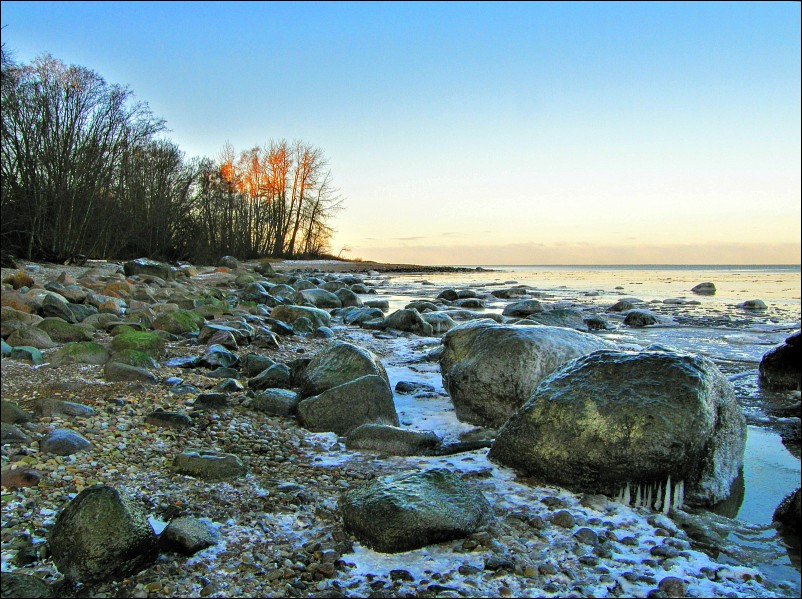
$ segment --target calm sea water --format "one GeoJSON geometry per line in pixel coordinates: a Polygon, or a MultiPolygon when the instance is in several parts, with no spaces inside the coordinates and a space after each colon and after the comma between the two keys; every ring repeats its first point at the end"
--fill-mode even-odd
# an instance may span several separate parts
{"type": "MultiPolygon", "coordinates": [[[[749,534],[734,532],[731,539],[747,550],[767,552],[754,560],[766,571],[774,570],[778,579],[799,578],[799,544],[778,535],[771,525],[773,512],[784,496],[800,486],[800,459],[786,448],[778,431],[795,426],[791,418],[774,415],[767,405],[789,395],[772,393],[759,388],[757,367],[763,354],[800,328],[802,287],[800,266],[485,266],[467,273],[392,276],[379,291],[390,300],[390,311],[402,308],[412,299],[433,299],[443,288],[474,289],[478,294],[514,285],[525,285],[542,294],[541,302],[552,307],[573,307],[606,316],[616,328],[600,334],[623,347],[635,349],[657,342],[711,358],[732,382],[749,424],[743,476],[734,500],[723,505],[717,512],[744,524],[749,534]],[[639,328],[621,327],[621,315],[606,313],[606,308],[622,298],[633,298],[662,317],[662,325],[639,328]],[[713,282],[718,290],[714,296],[695,295],[690,289],[701,282],[713,282]],[[746,310],[738,305],[759,298],[769,307],[759,311],[746,310]]],[[[490,299],[482,312],[500,313],[508,301],[490,299]]]]}

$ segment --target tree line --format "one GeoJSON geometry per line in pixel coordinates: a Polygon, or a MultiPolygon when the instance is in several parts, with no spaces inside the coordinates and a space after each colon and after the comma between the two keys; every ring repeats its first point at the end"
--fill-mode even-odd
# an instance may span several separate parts
{"type": "Polygon", "coordinates": [[[274,141],[238,152],[228,143],[218,157],[187,159],[179,147],[164,136],[166,122],[152,114],[146,102],[135,102],[130,88],[109,83],[89,68],[69,65],[47,54],[27,64],[17,64],[2,45],[2,153],[0,160],[2,187],[0,236],[4,263],[12,256],[34,260],[64,262],[84,257],[114,259],[141,257],[209,263],[228,253],[244,259],[263,257],[317,257],[329,251],[333,217],[342,206],[322,149],[305,142],[274,141]]]}

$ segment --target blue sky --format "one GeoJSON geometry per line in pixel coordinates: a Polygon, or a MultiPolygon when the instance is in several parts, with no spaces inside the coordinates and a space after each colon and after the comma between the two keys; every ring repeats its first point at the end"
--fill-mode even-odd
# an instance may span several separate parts
{"type": "Polygon", "coordinates": [[[126,84],[169,124],[170,135],[189,155],[216,155],[228,140],[239,150],[280,138],[305,140],[321,147],[328,155],[335,181],[346,201],[332,249],[367,259],[433,263],[800,262],[800,5],[796,3],[259,3],[121,3],[2,2],[3,40],[22,62],[47,51],[66,62],[90,67],[112,82],[126,84]]]}

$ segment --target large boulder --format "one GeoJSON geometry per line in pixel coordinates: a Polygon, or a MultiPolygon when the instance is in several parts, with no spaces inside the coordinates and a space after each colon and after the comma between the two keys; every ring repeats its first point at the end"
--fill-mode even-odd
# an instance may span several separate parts
{"type": "Polygon", "coordinates": [[[545,309],[539,301],[534,299],[527,300],[523,300],[509,304],[503,310],[502,315],[507,316],[520,317],[524,317],[545,311],[545,309]]]}
{"type": "Polygon", "coordinates": [[[516,410],[528,400],[541,380],[565,362],[599,349],[612,348],[613,345],[592,335],[565,328],[541,326],[498,325],[488,320],[476,320],[463,324],[448,331],[443,338],[444,350],[440,360],[443,383],[453,401],[458,419],[475,424],[497,427],[504,423],[516,410]]]}
{"type": "Polygon", "coordinates": [[[704,282],[698,284],[691,289],[691,293],[692,292],[699,295],[715,295],[716,292],[716,288],[713,282],[704,282]]]}
{"type": "Polygon", "coordinates": [[[358,487],[348,490],[341,496],[339,505],[345,527],[364,544],[378,551],[388,553],[401,552],[470,535],[492,519],[492,508],[481,492],[468,485],[457,474],[445,469],[433,469],[422,472],[417,471],[376,478],[358,487]]]}
{"type": "Polygon", "coordinates": [[[506,465],[520,469],[546,483],[559,485],[578,492],[601,493],[613,496],[628,488],[631,498],[639,497],[643,505],[663,500],[667,481],[683,482],[686,503],[705,506],[726,498],[742,465],[747,427],[734,395],[732,386],[713,363],[706,358],[664,349],[648,349],[643,352],[599,351],[572,361],[543,381],[527,403],[502,427],[490,452],[491,458],[506,465]]]}
{"type": "Polygon", "coordinates": [[[802,348],[800,331],[797,331],[786,339],[784,343],[768,351],[762,358],[759,367],[760,383],[770,388],[785,390],[799,390],[802,371],[802,348]]]}
{"type": "Polygon", "coordinates": [[[317,308],[328,309],[342,307],[342,303],[338,296],[331,292],[321,289],[316,288],[314,289],[304,289],[299,292],[305,302],[307,302],[317,308]]]}
{"type": "Polygon", "coordinates": [[[386,380],[380,376],[368,375],[329,389],[315,396],[303,400],[296,406],[300,424],[315,432],[331,431],[344,436],[355,428],[366,423],[383,423],[398,426],[399,421],[393,400],[392,392],[386,380]]]}
{"type": "Polygon", "coordinates": [[[278,305],[272,309],[271,316],[273,318],[290,324],[299,318],[305,317],[309,319],[315,327],[328,326],[331,324],[331,319],[328,313],[318,308],[293,305],[278,305]]]}
{"type": "Polygon", "coordinates": [[[157,554],[157,540],[144,510],[130,498],[110,486],[98,485],[84,490],[60,512],[49,537],[49,542],[53,560],[59,570],[66,578],[83,582],[94,582],[119,579],[135,574],[155,561],[157,554]]]}
{"type": "Polygon", "coordinates": [[[317,395],[326,390],[368,375],[377,375],[381,377],[389,384],[389,379],[383,365],[375,354],[366,349],[344,342],[338,342],[321,351],[314,356],[304,371],[301,380],[301,395],[305,397],[317,395]]]}

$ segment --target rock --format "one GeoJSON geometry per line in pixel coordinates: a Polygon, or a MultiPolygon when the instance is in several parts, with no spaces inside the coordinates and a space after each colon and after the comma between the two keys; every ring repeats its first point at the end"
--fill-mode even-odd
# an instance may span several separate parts
{"type": "Polygon", "coordinates": [[[440,360],[443,383],[453,402],[459,420],[481,425],[500,426],[531,396],[541,379],[568,360],[598,349],[613,347],[610,343],[588,334],[569,329],[545,326],[497,325],[489,320],[479,320],[466,323],[452,329],[443,336],[444,350],[440,360]]]}
{"type": "Polygon", "coordinates": [[[223,346],[218,344],[214,344],[209,346],[200,361],[200,365],[204,366],[210,369],[219,367],[226,368],[238,366],[239,360],[239,356],[235,353],[230,351],[223,346]]]}
{"type": "Polygon", "coordinates": [[[57,346],[56,345],[45,330],[34,327],[25,327],[14,331],[7,339],[7,343],[13,347],[21,347],[19,346],[33,347],[37,349],[49,349],[57,346]]]}
{"type": "Polygon", "coordinates": [[[339,504],[345,528],[356,536],[361,542],[377,551],[388,553],[401,552],[470,535],[492,519],[492,508],[483,495],[463,481],[458,475],[445,469],[434,469],[426,471],[379,477],[346,492],[341,496],[339,504]]]}
{"type": "Polygon", "coordinates": [[[753,300],[748,300],[738,305],[741,309],[752,311],[758,311],[767,310],[768,306],[763,301],[759,299],[753,300]]]}
{"type": "Polygon", "coordinates": [[[387,423],[398,426],[399,422],[393,401],[392,393],[386,379],[375,375],[368,375],[345,383],[303,400],[298,404],[297,411],[300,423],[312,431],[331,431],[344,436],[357,426],[367,423],[387,423]]]}
{"type": "Polygon", "coordinates": [[[11,352],[8,354],[10,358],[27,361],[37,366],[44,363],[43,357],[39,349],[29,346],[16,346],[11,348],[11,352]]]}
{"type": "Polygon", "coordinates": [[[496,297],[502,299],[512,299],[521,297],[525,297],[527,295],[527,291],[525,287],[521,286],[512,288],[495,290],[491,291],[491,294],[496,297]]]}
{"type": "Polygon", "coordinates": [[[573,536],[577,541],[583,544],[594,546],[598,545],[599,541],[597,533],[591,529],[586,527],[582,527],[575,532],[573,536]]]}
{"type": "Polygon", "coordinates": [[[311,321],[315,328],[322,326],[330,326],[331,322],[331,318],[329,314],[323,310],[317,308],[301,306],[295,306],[279,305],[272,309],[271,316],[273,318],[291,324],[298,318],[305,317],[311,321]]]}
{"type": "Polygon", "coordinates": [[[247,377],[252,377],[257,375],[266,369],[275,364],[273,360],[265,356],[254,353],[249,353],[242,357],[240,361],[240,371],[247,377]]]}
{"type": "Polygon", "coordinates": [[[349,289],[344,288],[338,290],[334,292],[337,297],[340,301],[343,307],[361,307],[363,303],[356,293],[349,289]]]}
{"type": "Polygon", "coordinates": [[[180,335],[191,332],[198,332],[200,326],[205,322],[204,318],[194,311],[184,310],[179,310],[159,315],[153,322],[153,328],[157,330],[163,330],[173,334],[180,335]]]}
{"type": "Polygon", "coordinates": [[[315,355],[304,370],[301,376],[301,396],[306,397],[319,394],[326,390],[368,375],[377,375],[381,377],[389,384],[389,380],[383,365],[373,353],[366,349],[344,342],[337,342],[322,350],[315,355]]]}
{"type": "Polygon", "coordinates": [[[427,383],[414,381],[399,381],[395,387],[395,392],[404,395],[411,395],[423,392],[424,393],[435,393],[435,387],[427,383]]]}
{"type": "Polygon", "coordinates": [[[3,400],[0,403],[1,406],[0,411],[0,420],[4,423],[15,424],[29,422],[33,419],[30,414],[23,410],[15,403],[3,400]]]}
{"type": "Polygon", "coordinates": [[[264,370],[257,376],[248,380],[248,388],[259,390],[271,388],[280,388],[285,389],[291,387],[291,375],[290,370],[287,365],[283,364],[277,363],[264,370]]]}
{"type": "Polygon", "coordinates": [[[27,445],[31,442],[31,438],[20,430],[17,426],[3,421],[0,425],[0,444],[4,445],[9,444],[23,444],[27,445]]]}
{"type": "Polygon", "coordinates": [[[555,309],[534,314],[527,317],[526,320],[549,326],[553,326],[570,328],[581,331],[588,331],[589,327],[585,322],[582,314],[579,310],[569,309],[555,309]]]}
{"type": "Polygon", "coordinates": [[[658,589],[664,597],[677,597],[682,598],[686,596],[687,588],[686,582],[677,577],[671,576],[667,576],[660,580],[658,585],[658,589]]]}
{"type": "Polygon", "coordinates": [[[146,353],[138,350],[130,349],[115,352],[111,357],[110,360],[117,363],[147,369],[155,369],[159,368],[158,362],[146,353]]]}
{"type": "Polygon", "coordinates": [[[211,392],[213,393],[202,393],[198,395],[193,405],[192,404],[193,410],[217,410],[229,407],[229,401],[227,395],[223,393],[211,392]]]}
{"type": "Polygon", "coordinates": [[[158,427],[164,427],[182,429],[192,425],[192,419],[187,414],[171,411],[157,410],[152,412],[146,417],[145,422],[158,427]]]}
{"type": "Polygon", "coordinates": [[[660,323],[658,316],[654,312],[647,310],[634,309],[627,312],[622,324],[633,327],[643,327],[660,323]]]}
{"type": "Polygon", "coordinates": [[[240,458],[233,454],[201,449],[189,449],[178,455],[174,461],[174,467],[177,472],[189,475],[209,481],[230,480],[245,475],[246,471],[245,466],[240,458]]]}
{"type": "Polygon", "coordinates": [[[716,289],[715,285],[711,282],[706,282],[695,285],[690,291],[694,293],[700,295],[715,295],[716,289]]]}
{"type": "Polygon", "coordinates": [[[559,510],[553,514],[550,518],[551,522],[557,526],[568,529],[572,528],[576,525],[576,521],[574,517],[571,513],[566,510],[559,510]]]}
{"type": "Polygon", "coordinates": [[[330,339],[334,337],[334,332],[328,327],[319,327],[313,330],[313,338],[324,339],[330,339]]]}
{"type": "Polygon", "coordinates": [[[103,346],[98,343],[90,341],[80,342],[70,343],[56,350],[51,356],[51,363],[56,366],[73,363],[103,365],[108,361],[110,354],[103,346]]]}
{"type": "Polygon", "coordinates": [[[37,328],[44,330],[52,340],[63,343],[69,342],[92,341],[92,335],[86,327],[68,323],[60,318],[46,318],[37,324],[37,328]]]}
{"type": "Polygon", "coordinates": [[[379,308],[360,308],[352,307],[337,312],[338,317],[342,318],[343,323],[349,325],[361,325],[361,324],[372,320],[384,318],[383,313],[379,308]]]}
{"type": "Polygon", "coordinates": [[[215,529],[208,522],[184,515],[171,521],[159,537],[159,546],[163,551],[180,553],[184,555],[193,555],[198,552],[217,543],[219,536],[215,529]]]}
{"type": "Polygon", "coordinates": [[[78,403],[65,401],[52,398],[42,398],[34,401],[34,411],[38,417],[50,417],[56,415],[64,415],[72,417],[77,417],[86,418],[95,414],[95,410],[91,407],[78,403]]]}
{"type": "Polygon", "coordinates": [[[69,308],[67,300],[59,295],[60,300],[52,295],[48,295],[43,298],[41,312],[44,317],[54,317],[59,318],[68,323],[73,323],[77,322],[75,316],[69,308]]]}
{"type": "Polygon", "coordinates": [[[516,317],[524,317],[545,311],[545,309],[539,301],[534,299],[524,300],[512,303],[507,305],[502,312],[502,315],[516,317]]]}
{"type": "Polygon", "coordinates": [[[126,381],[141,382],[151,384],[158,383],[158,378],[152,373],[145,369],[120,363],[109,361],[104,365],[104,377],[106,381],[113,382],[126,381]]]}
{"type": "Polygon", "coordinates": [[[154,276],[167,281],[175,279],[175,270],[167,264],[145,258],[141,258],[127,262],[123,265],[123,270],[126,277],[137,275],[142,276],[154,276]]]}
{"type": "Polygon", "coordinates": [[[117,352],[128,349],[132,349],[144,352],[154,358],[159,358],[164,351],[165,345],[165,340],[156,333],[146,332],[129,332],[116,335],[112,341],[111,348],[113,352],[117,352]]]}
{"type": "Polygon", "coordinates": [[[37,472],[33,470],[17,469],[6,468],[0,472],[0,485],[6,488],[36,487],[41,479],[41,475],[37,472]]]}
{"type": "Polygon", "coordinates": [[[607,309],[607,312],[626,312],[635,309],[635,304],[631,301],[623,299],[618,301],[607,309]]]}
{"type": "Polygon", "coordinates": [[[456,290],[448,288],[450,289],[445,289],[439,293],[436,297],[437,300],[456,301],[459,297],[456,290]]]}
{"type": "Polygon", "coordinates": [[[389,300],[372,299],[374,300],[368,300],[363,302],[364,306],[377,309],[383,312],[389,311],[389,300]]]}
{"type": "Polygon", "coordinates": [[[638,354],[607,350],[599,351],[572,361],[543,381],[529,400],[500,430],[489,456],[502,464],[520,469],[544,482],[561,486],[575,491],[616,496],[626,487],[633,500],[639,492],[644,505],[649,494],[655,505],[663,501],[662,491],[669,476],[674,484],[684,481],[685,502],[692,505],[709,505],[727,497],[742,465],[746,434],[745,422],[734,396],[732,386],[713,363],[705,358],[672,351],[645,351],[638,354]]]}
{"type": "Polygon", "coordinates": [[[298,292],[306,303],[307,302],[316,308],[329,309],[342,307],[343,305],[338,296],[330,292],[323,289],[305,289],[298,292]]]}
{"type": "Polygon", "coordinates": [[[34,279],[23,270],[18,270],[5,278],[2,282],[9,284],[16,290],[26,287],[31,288],[35,283],[34,279]]]}
{"type": "Polygon", "coordinates": [[[457,325],[449,315],[442,312],[430,312],[426,313],[422,313],[421,318],[433,328],[433,334],[437,334],[444,333],[457,325]]]}
{"type": "Polygon", "coordinates": [[[802,345],[800,341],[800,331],[797,331],[786,339],[784,343],[770,350],[763,355],[759,367],[760,383],[772,389],[791,390],[799,390],[802,373],[802,345]]]}
{"type": "Polygon", "coordinates": [[[0,596],[7,598],[51,598],[56,596],[51,586],[39,577],[19,572],[7,572],[3,572],[2,579],[0,596]]]}
{"type": "Polygon", "coordinates": [[[66,578],[87,583],[121,579],[134,574],[153,563],[157,556],[157,540],[144,511],[130,498],[109,486],[99,485],[84,490],[61,511],[49,536],[49,542],[53,560],[58,569],[66,578]]]}
{"type": "Polygon", "coordinates": [[[423,336],[430,336],[434,333],[432,325],[423,320],[419,312],[412,309],[404,309],[395,311],[386,318],[384,323],[385,327],[410,332],[423,336]]]}
{"type": "Polygon", "coordinates": [[[24,312],[8,306],[3,306],[0,310],[0,334],[4,339],[16,330],[39,324],[43,319],[39,315],[24,312]]]}
{"type": "Polygon", "coordinates": [[[785,497],[774,512],[773,519],[778,521],[786,525],[798,535],[802,534],[802,500],[800,496],[800,488],[797,488],[794,492],[785,497]]]}
{"type": "Polygon", "coordinates": [[[382,424],[368,423],[353,429],[348,436],[346,442],[346,448],[353,450],[373,450],[392,455],[430,455],[440,446],[441,440],[433,431],[420,431],[382,424]]]}
{"type": "Polygon", "coordinates": [[[3,339],[0,339],[0,354],[3,358],[11,355],[12,351],[12,347],[3,339]]]}
{"type": "Polygon", "coordinates": [[[292,325],[293,333],[296,334],[304,334],[311,333],[314,329],[314,325],[308,318],[304,317],[300,317],[295,320],[292,325]]]}
{"type": "Polygon", "coordinates": [[[614,328],[606,319],[601,316],[597,315],[591,315],[584,318],[584,322],[588,329],[592,331],[599,330],[610,330],[614,328]]]}
{"type": "Polygon", "coordinates": [[[286,389],[274,388],[269,388],[256,395],[253,399],[250,407],[256,411],[260,411],[272,416],[289,416],[295,413],[300,399],[299,395],[295,392],[286,389]]]}
{"type": "Polygon", "coordinates": [[[77,432],[67,429],[55,429],[40,442],[40,450],[44,453],[49,453],[62,456],[69,456],[90,446],[90,442],[77,432]]]}

